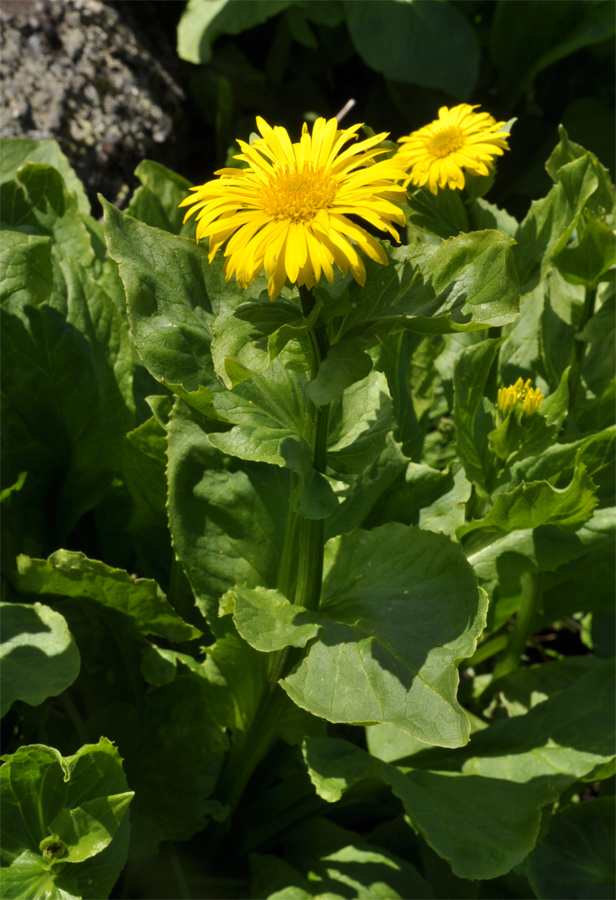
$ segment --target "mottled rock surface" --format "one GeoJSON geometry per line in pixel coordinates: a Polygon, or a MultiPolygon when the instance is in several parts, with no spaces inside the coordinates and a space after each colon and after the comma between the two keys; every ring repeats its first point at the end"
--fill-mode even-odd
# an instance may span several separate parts
{"type": "MultiPolygon", "coordinates": [[[[84,183],[92,201],[98,190],[119,206],[123,204],[134,181],[132,174],[139,161],[146,156],[173,166],[184,114],[184,93],[166,60],[147,49],[120,17],[117,10],[98,0],[2,0],[0,5],[1,27],[1,66],[0,137],[56,138],[84,183]]],[[[152,4],[136,4],[144,13],[152,4]]]]}

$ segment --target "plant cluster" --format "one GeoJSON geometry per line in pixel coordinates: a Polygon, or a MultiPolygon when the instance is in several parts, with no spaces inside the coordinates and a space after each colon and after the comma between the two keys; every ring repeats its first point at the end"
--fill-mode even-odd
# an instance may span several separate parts
{"type": "Polygon", "coordinates": [[[5,141],[2,156],[2,334],[4,359],[3,636],[2,897],[13,900],[152,896],[145,870],[172,881],[164,896],[276,898],[613,897],[614,461],[614,188],[603,165],[564,131],[546,166],[553,186],[521,222],[483,198],[494,177],[492,153],[483,172],[468,146],[447,145],[466,174],[403,190],[405,155],[368,129],[358,144],[345,145],[355,132],[319,120],[295,142],[263,121],[236,163],[188,197],[210,249],[194,240],[195,225],[183,220],[190,183],[156,163],[144,161],[126,213],[103,200],[105,226],[93,219],[82,186],[54,142],[5,141]],[[375,239],[373,225],[403,232],[399,244],[375,239]]]}

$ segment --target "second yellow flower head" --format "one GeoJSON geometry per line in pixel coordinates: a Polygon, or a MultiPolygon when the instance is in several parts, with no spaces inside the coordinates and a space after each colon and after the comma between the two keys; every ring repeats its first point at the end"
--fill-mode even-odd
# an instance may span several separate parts
{"type": "Polygon", "coordinates": [[[401,146],[398,154],[409,173],[405,183],[411,182],[420,187],[426,185],[434,195],[438,188],[462,189],[465,185],[464,171],[479,175],[488,175],[494,163],[494,157],[509,149],[506,139],[510,133],[501,130],[505,123],[496,121],[491,115],[485,112],[477,113],[473,111],[478,107],[465,104],[450,108],[440,107],[438,119],[405,137],[398,139],[401,146]]]}

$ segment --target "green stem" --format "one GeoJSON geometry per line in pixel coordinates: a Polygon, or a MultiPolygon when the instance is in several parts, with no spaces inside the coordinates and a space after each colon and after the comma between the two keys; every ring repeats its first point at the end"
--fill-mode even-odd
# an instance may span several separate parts
{"type": "Polygon", "coordinates": [[[459,667],[460,670],[476,666],[487,659],[498,653],[506,647],[508,640],[508,634],[501,634],[481,644],[470,658],[463,660],[459,667]]]}
{"type": "Polygon", "coordinates": [[[521,577],[522,591],[520,604],[512,631],[510,632],[505,651],[494,668],[492,680],[495,680],[513,671],[518,667],[528,639],[535,629],[538,606],[541,595],[538,576],[531,573],[524,573],[521,577]]]}
{"type": "MultiPolygon", "coordinates": [[[[263,698],[249,730],[241,742],[232,749],[215,792],[215,798],[231,808],[227,821],[210,829],[209,858],[211,862],[215,861],[218,846],[229,827],[236,807],[255,768],[267,752],[275,736],[277,720],[287,701],[286,695],[276,682],[296,663],[303,651],[286,648],[269,656],[269,689],[263,698]]],[[[295,603],[315,610],[318,606],[322,582],[324,530],[323,520],[306,519],[289,508],[276,588],[295,603]]],[[[329,413],[329,406],[318,407],[308,399],[303,437],[313,446],[313,465],[318,472],[325,472],[329,413]]],[[[308,331],[312,348],[312,378],[316,377],[328,348],[327,336],[323,326],[317,325],[308,331]]],[[[314,299],[306,287],[299,287],[304,317],[308,316],[314,307],[314,299]]]]}
{"type": "Polygon", "coordinates": [[[265,696],[249,730],[240,744],[232,751],[227,764],[216,788],[216,798],[230,807],[229,817],[222,826],[230,824],[234,811],[255,768],[265,755],[274,736],[277,719],[287,700],[286,695],[280,687],[275,685],[272,691],[265,696]]]}
{"type": "MultiPolygon", "coordinates": [[[[283,547],[278,570],[277,590],[293,602],[297,576],[297,543],[300,519],[299,514],[289,508],[287,517],[283,547]]],[[[292,476],[291,493],[296,479],[292,476]]]]}
{"type": "MultiPolygon", "coordinates": [[[[297,588],[294,602],[298,605],[314,610],[318,608],[322,583],[324,535],[324,519],[308,519],[301,517],[299,529],[299,554],[297,574],[297,588]]],[[[329,418],[329,405],[317,406],[308,400],[304,437],[313,447],[313,466],[316,471],[322,473],[326,472],[326,458],[329,418]]],[[[316,378],[321,364],[326,357],[329,345],[324,325],[316,324],[309,332],[312,350],[312,362],[311,373],[312,379],[316,378]]],[[[314,299],[310,291],[303,285],[299,289],[304,317],[308,318],[314,307],[314,299]]]]}

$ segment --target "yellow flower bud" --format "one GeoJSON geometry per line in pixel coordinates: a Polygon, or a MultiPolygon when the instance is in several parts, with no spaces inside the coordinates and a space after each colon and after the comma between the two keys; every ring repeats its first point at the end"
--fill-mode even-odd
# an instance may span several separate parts
{"type": "Polygon", "coordinates": [[[518,404],[521,404],[524,414],[529,415],[537,411],[545,398],[543,394],[539,388],[533,388],[531,379],[527,379],[525,383],[520,376],[514,384],[508,387],[501,387],[498,392],[497,403],[499,410],[505,415],[518,404]]]}

